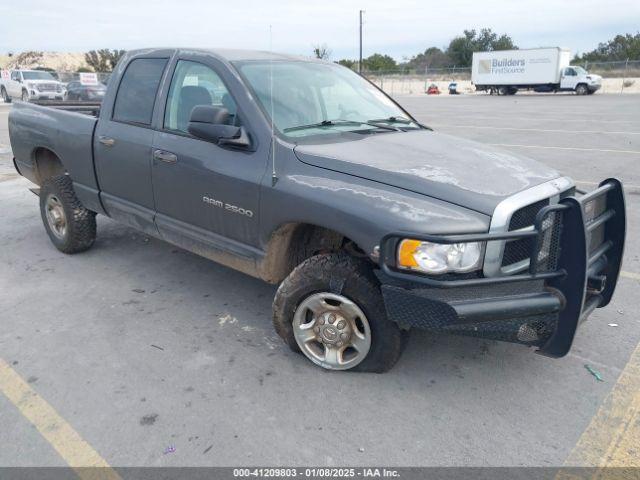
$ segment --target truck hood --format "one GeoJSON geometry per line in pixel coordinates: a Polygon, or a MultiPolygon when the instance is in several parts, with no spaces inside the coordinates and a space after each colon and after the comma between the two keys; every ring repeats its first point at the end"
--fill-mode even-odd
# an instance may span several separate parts
{"type": "Polygon", "coordinates": [[[429,196],[486,214],[491,215],[499,202],[510,195],[560,176],[556,171],[526,157],[475,142],[427,130],[398,133],[384,133],[367,135],[358,140],[334,143],[307,145],[297,145],[294,149],[297,158],[304,163],[360,177],[429,196]]]}

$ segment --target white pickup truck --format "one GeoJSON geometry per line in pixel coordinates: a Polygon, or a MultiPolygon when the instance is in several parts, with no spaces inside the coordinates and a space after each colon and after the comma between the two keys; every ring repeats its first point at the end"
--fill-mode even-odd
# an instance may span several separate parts
{"type": "Polygon", "coordinates": [[[3,75],[0,81],[0,95],[6,104],[15,99],[20,99],[24,101],[37,100],[63,100],[64,92],[64,85],[59,81],[50,73],[46,71],[36,70],[12,70],[7,78],[3,75]]]}

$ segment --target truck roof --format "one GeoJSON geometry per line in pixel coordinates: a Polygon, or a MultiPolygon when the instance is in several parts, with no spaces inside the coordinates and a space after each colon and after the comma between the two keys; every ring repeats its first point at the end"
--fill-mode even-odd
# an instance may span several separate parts
{"type": "Polygon", "coordinates": [[[310,57],[257,50],[233,49],[214,49],[192,48],[154,48],[148,49],[144,49],[130,50],[128,53],[133,57],[139,54],[144,54],[154,50],[171,51],[207,53],[230,62],[239,61],[253,61],[276,60],[289,60],[300,61],[321,62],[323,61],[310,57]]]}

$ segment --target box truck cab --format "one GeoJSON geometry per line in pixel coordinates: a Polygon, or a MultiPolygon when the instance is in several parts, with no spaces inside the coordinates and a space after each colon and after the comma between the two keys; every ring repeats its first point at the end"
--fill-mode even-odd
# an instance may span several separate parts
{"type": "Polygon", "coordinates": [[[586,70],[578,66],[570,66],[571,52],[566,49],[555,47],[549,48],[512,50],[483,52],[474,52],[472,63],[472,81],[478,91],[485,91],[505,95],[513,95],[519,90],[532,90],[541,92],[574,91],[579,95],[592,94],[600,88],[602,78],[598,75],[589,74],[586,70]]]}

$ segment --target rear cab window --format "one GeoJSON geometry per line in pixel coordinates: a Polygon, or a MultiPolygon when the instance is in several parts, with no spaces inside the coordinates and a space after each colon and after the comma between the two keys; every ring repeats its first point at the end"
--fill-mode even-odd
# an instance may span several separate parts
{"type": "Polygon", "coordinates": [[[157,93],[168,58],[138,58],[131,61],[128,65],[120,83],[117,93],[113,111],[112,120],[117,121],[147,126],[151,124],[154,105],[157,93]]]}

